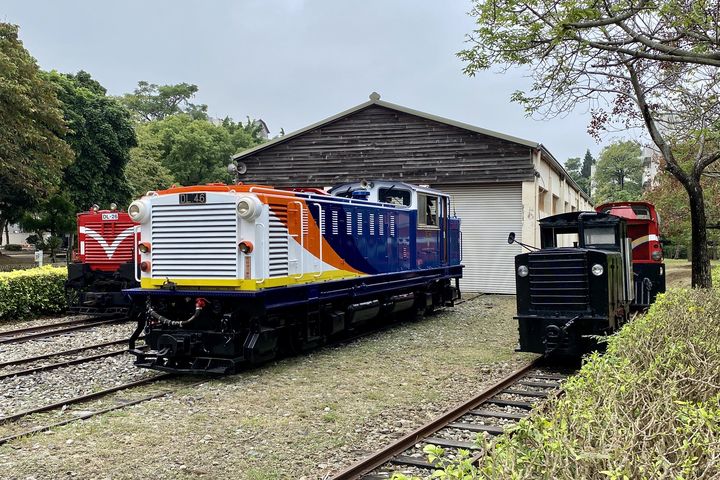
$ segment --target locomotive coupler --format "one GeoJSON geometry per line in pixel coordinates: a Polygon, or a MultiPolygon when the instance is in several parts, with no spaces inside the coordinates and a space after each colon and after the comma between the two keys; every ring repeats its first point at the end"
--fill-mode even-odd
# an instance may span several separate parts
{"type": "Polygon", "coordinates": [[[578,315],[569,320],[563,325],[548,325],[545,330],[545,337],[544,342],[546,346],[545,356],[552,354],[561,345],[562,341],[568,334],[568,329],[582,316],[578,315]]]}

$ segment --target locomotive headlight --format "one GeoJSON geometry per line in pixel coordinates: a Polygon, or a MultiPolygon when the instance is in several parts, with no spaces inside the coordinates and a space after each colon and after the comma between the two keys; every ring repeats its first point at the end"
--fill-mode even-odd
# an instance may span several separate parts
{"type": "Polygon", "coordinates": [[[246,220],[251,220],[255,218],[260,214],[261,210],[261,204],[259,200],[255,197],[241,197],[237,204],[237,212],[240,217],[246,220]]]}
{"type": "Polygon", "coordinates": [[[145,254],[151,251],[151,246],[149,242],[142,242],[138,244],[138,249],[141,253],[145,254]]]}
{"type": "Polygon", "coordinates": [[[600,276],[604,273],[604,269],[602,265],[598,264],[596,264],[592,266],[591,270],[592,274],[596,276],[600,276]]]}
{"type": "Polygon", "coordinates": [[[243,241],[239,243],[239,250],[244,254],[250,254],[253,250],[253,244],[247,240],[243,240],[243,241]]]}
{"type": "Polygon", "coordinates": [[[655,250],[657,251],[653,251],[651,255],[652,260],[656,261],[660,261],[662,258],[662,252],[659,250],[655,250]]]}
{"type": "Polygon", "coordinates": [[[133,202],[132,202],[128,209],[128,213],[132,220],[139,223],[147,216],[148,208],[144,202],[138,200],[133,202]]]}
{"type": "Polygon", "coordinates": [[[520,265],[517,269],[517,272],[518,276],[522,277],[526,277],[529,273],[529,271],[528,267],[524,265],[520,265]]]}

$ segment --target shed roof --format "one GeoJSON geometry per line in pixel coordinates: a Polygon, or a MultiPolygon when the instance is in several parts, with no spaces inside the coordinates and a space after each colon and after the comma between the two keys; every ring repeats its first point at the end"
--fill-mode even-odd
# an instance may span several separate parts
{"type": "Polygon", "coordinates": [[[380,95],[373,91],[367,101],[336,114],[295,131],[234,155],[233,160],[242,160],[284,143],[288,142],[302,135],[375,105],[432,121],[517,144],[541,151],[542,158],[549,162],[557,172],[584,198],[590,202],[589,197],[568,174],[564,167],[541,143],[509,135],[435,115],[385,101],[380,99],[380,95]]]}

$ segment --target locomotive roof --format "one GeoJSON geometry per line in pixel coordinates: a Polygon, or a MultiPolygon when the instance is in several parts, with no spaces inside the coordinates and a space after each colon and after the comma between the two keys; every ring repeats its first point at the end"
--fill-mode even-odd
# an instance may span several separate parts
{"type": "Polygon", "coordinates": [[[600,212],[604,210],[622,210],[622,212],[618,212],[618,215],[633,223],[658,222],[658,214],[653,204],[645,201],[620,201],[618,202],[607,202],[596,207],[596,210],[600,212]],[[640,216],[634,207],[646,207],[650,218],[646,218],[644,214],[640,216]]]}
{"type": "Polygon", "coordinates": [[[614,225],[626,221],[620,217],[611,214],[592,211],[577,211],[575,212],[568,212],[542,218],[539,222],[541,227],[568,228],[577,228],[579,223],[588,224],[601,224],[614,225]]]}
{"type": "MultiPolygon", "coordinates": [[[[426,186],[421,186],[408,183],[402,181],[382,180],[369,180],[369,182],[372,187],[389,187],[393,186],[396,188],[404,188],[409,190],[427,193],[431,193],[435,195],[448,196],[446,193],[426,186]]],[[[356,182],[345,183],[333,186],[330,190],[330,193],[340,190],[355,187],[361,187],[361,181],[356,182]]]]}

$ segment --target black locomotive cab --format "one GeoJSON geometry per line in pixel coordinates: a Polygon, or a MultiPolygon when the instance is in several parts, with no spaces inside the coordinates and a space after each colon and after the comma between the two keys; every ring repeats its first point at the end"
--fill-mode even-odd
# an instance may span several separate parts
{"type": "Polygon", "coordinates": [[[597,336],[607,335],[619,328],[626,319],[634,293],[632,286],[632,250],[624,219],[608,214],[592,212],[571,212],[543,218],[540,222],[541,248],[515,256],[517,303],[517,318],[519,322],[519,350],[555,356],[577,357],[597,347],[597,336]]]}

